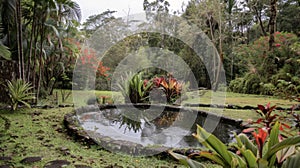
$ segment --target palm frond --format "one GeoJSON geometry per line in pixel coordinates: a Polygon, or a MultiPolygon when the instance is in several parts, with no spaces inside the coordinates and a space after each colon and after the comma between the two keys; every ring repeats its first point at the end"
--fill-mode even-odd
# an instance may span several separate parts
{"type": "Polygon", "coordinates": [[[11,60],[11,53],[8,47],[7,47],[2,44],[0,44],[0,57],[1,57],[7,60],[11,60]]]}

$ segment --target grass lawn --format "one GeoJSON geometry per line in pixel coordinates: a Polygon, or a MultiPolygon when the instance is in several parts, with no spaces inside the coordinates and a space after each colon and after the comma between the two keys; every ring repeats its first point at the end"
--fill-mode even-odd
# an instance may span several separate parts
{"type": "MultiPolygon", "coordinates": [[[[71,162],[70,167],[76,167],[73,165],[87,165],[93,167],[179,167],[183,167],[182,165],[170,158],[148,157],[133,157],[123,154],[119,154],[111,153],[97,146],[89,146],[79,142],[75,142],[73,138],[66,135],[65,129],[63,127],[63,119],[64,115],[73,111],[73,108],[67,108],[39,109],[24,109],[14,112],[6,110],[0,110],[0,166],[7,164],[13,167],[43,167],[47,162],[58,159],[62,159],[71,162]],[[31,164],[20,163],[22,159],[33,156],[39,156],[43,158],[41,161],[31,164]],[[12,159],[8,161],[1,161],[2,156],[6,156],[12,159]]],[[[241,94],[233,93],[227,93],[225,103],[243,106],[248,105],[255,106],[258,104],[267,104],[269,101],[273,105],[284,107],[290,107],[294,104],[299,103],[266,96],[241,94]]],[[[74,91],[75,95],[71,94],[65,102],[61,102],[62,98],[59,90],[55,90],[58,96],[49,97],[47,100],[40,102],[40,105],[55,104],[74,104],[73,97],[75,98],[77,105],[84,106],[89,98],[94,95],[97,97],[104,96],[112,96],[112,92],[108,91],[74,91]]],[[[232,118],[245,120],[250,118],[253,119],[257,118],[257,114],[252,110],[236,110],[224,109],[222,115],[232,118]]],[[[183,103],[200,103],[207,104],[211,103],[211,92],[208,90],[205,94],[197,98],[196,92],[188,92],[189,99],[183,103]]],[[[214,108],[199,108],[202,110],[214,112],[214,108]]],[[[220,167],[207,162],[207,167],[220,167]]],[[[123,103],[122,98],[118,98],[116,103],[123,103]]],[[[121,97],[121,93],[115,93],[116,97],[121,97]]]]}
{"type": "MultiPolygon", "coordinates": [[[[208,104],[212,103],[211,100],[213,93],[216,98],[224,96],[225,104],[229,104],[243,106],[249,105],[252,106],[256,106],[259,104],[265,105],[270,102],[272,106],[273,105],[280,106],[280,107],[289,108],[293,105],[295,104],[299,104],[299,102],[281,99],[276,97],[262,95],[244,94],[228,92],[220,92],[214,93],[211,91],[205,91],[205,92],[202,96],[197,96],[197,92],[189,92],[187,93],[188,99],[183,102],[184,103],[197,103],[208,104]]],[[[57,92],[58,98],[59,103],[63,103],[70,104],[76,103],[79,105],[86,105],[86,101],[91,97],[94,96],[98,97],[103,96],[115,97],[114,98],[115,103],[122,103],[125,101],[122,97],[121,93],[108,91],[74,91],[75,97],[74,99],[72,93],[71,94],[65,102],[61,102],[62,98],[61,97],[60,90],[55,90],[54,93],[57,92]]],[[[49,100],[54,99],[54,95],[52,97],[47,100],[49,100]]],[[[66,92],[73,92],[70,90],[66,90],[66,92]]]]}
{"type": "MultiPolygon", "coordinates": [[[[272,106],[275,105],[279,107],[289,108],[296,104],[299,104],[299,102],[281,99],[276,97],[270,96],[259,95],[247,94],[243,94],[228,92],[225,93],[223,92],[212,93],[211,91],[205,91],[203,95],[197,96],[198,92],[187,92],[188,99],[182,102],[183,104],[186,103],[199,104],[197,103],[206,104],[211,104],[211,98],[213,93],[215,97],[225,96],[224,100],[225,104],[229,104],[242,106],[246,106],[246,105],[255,107],[259,104],[265,105],[270,102],[272,106]]],[[[74,91],[76,97],[73,100],[72,93],[69,97],[64,103],[61,102],[61,97],[60,90],[54,90],[57,92],[59,103],[65,104],[71,104],[75,103],[78,106],[85,106],[88,99],[93,96],[99,97],[103,96],[107,96],[111,97],[114,96],[115,103],[122,103],[125,101],[122,97],[121,93],[114,92],[108,91],[74,91]]],[[[230,118],[246,120],[249,119],[256,119],[258,116],[254,110],[244,110],[224,109],[221,115],[226,116],[230,118]]],[[[196,109],[208,111],[214,113],[214,108],[205,108],[201,107],[196,109]]],[[[73,92],[68,90],[67,92],[73,92]]]]}
{"type": "Polygon", "coordinates": [[[87,100],[92,97],[96,97],[100,98],[102,96],[114,97],[117,102],[115,103],[119,103],[124,102],[124,100],[121,95],[121,93],[109,91],[87,90],[73,90],[75,91],[69,90],[64,90],[64,92],[69,93],[71,93],[70,94],[64,102],[62,102],[62,97],[61,90],[54,90],[54,94],[46,99],[43,100],[39,102],[39,105],[59,104],[74,104],[77,106],[75,107],[82,106],[86,106],[87,104],[87,100]],[[57,98],[56,96],[57,94],[57,98]]]}
{"type": "MultiPolygon", "coordinates": [[[[281,99],[276,97],[270,96],[260,95],[248,94],[244,94],[229,92],[223,93],[225,92],[216,92],[218,93],[214,93],[216,97],[225,95],[225,104],[229,104],[236,105],[244,106],[248,105],[252,106],[256,106],[259,104],[265,105],[270,102],[272,106],[273,105],[280,106],[280,107],[289,108],[293,105],[295,104],[299,104],[299,102],[281,99]]],[[[212,95],[212,91],[205,91],[205,93],[201,96],[200,97],[196,95],[198,93],[194,92],[188,92],[187,94],[189,98],[188,100],[184,101],[184,103],[195,103],[210,104],[211,102],[212,95]]]]}
{"type": "MultiPolygon", "coordinates": [[[[47,162],[58,159],[64,159],[72,163],[67,167],[75,167],[75,165],[86,165],[97,168],[100,167],[114,167],[119,168],[124,167],[184,167],[174,160],[169,158],[149,157],[134,157],[123,154],[112,153],[102,149],[98,146],[92,146],[90,147],[82,143],[76,142],[72,138],[67,135],[62,125],[64,115],[68,113],[72,112],[73,108],[57,108],[53,109],[22,109],[19,111],[13,112],[6,110],[0,110],[0,157],[9,157],[13,160],[5,161],[0,161],[0,166],[7,164],[13,167],[29,167],[40,168],[44,166],[47,162]],[[25,164],[21,163],[21,160],[27,157],[37,157],[43,157],[42,161],[30,164],[25,164]],[[5,123],[10,123],[9,129],[5,128],[5,123]]],[[[208,163],[207,162],[208,167],[218,167],[218,166],[208,163]]]]}
{"type": "Polygon", "coordinates": [[[208,112],[217,113],[217,114],[228,117],[234,119],[241,119],[245,121],[249,119],[253,119],[254,120],[258,118],[259,117],[257,113],[253,110],[244,110],[230,109],[226,109],[220,110],[216,112],[215,112],[215,108],[199,107],[191,107],[191,108],[199,110],[202,110],[208,112]]]}
{"type": "MultiPolygon", "coordinates": [[[[252,106],[256,107],[258,104],[265,105],[269,103],[270,102],[272,106],[275,105],[279,107],[288,108],[289,108],[296,104],[299,104],[299,102],[281,99],[276,97],[270,96],[259,95],[247,94],[234,93],[230,92],[225,93],[221,92],[217,92],[219,93],[214,93],[216,97],[226,95],[225,99],[225,104],[237,105],[242,106],[252,106]]],[[[228,109],[224,109],[221,115],[231,118],[236,119],[243,119],[241,120],[253,119],[253,120],[258,118],[258,114],[253,110],[244,110],[228,109]]],[[[210,91],[205,91],[205,93],[199,97],[200,96],[196,96],[197,92],[191,92],[187,93],[189,99],[184,101],[183,103],[187,103],[196,104],[200,103],[203,104],[210,104],[211,102],[212,92],[210,91]]],[[[215,113],[214,112],[214,108],[210,108],[198,107],[196,109],[202,110],[215,113]]]]}

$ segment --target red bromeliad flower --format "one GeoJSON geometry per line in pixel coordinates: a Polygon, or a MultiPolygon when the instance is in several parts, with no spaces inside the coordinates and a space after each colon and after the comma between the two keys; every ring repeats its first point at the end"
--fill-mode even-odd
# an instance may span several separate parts
{"type": "Polygon", "coordinates": [[[284,123],[280,123],[279,131],[280,129],[280,131],[284,131],[284,127],[290,129],[292,127],[290,126],[289,125],[284,123]]]}
{"type": "Polygon", "coordinates": [[[145,79],[143,83],[144,87],[146,87],[147,86],[149,81],[146,79],[145,79]]]}
{"type": "Polygon", "coordinates": [[[162,77],[157,77],[153,79],[153,83],[154,83],[156,87],[159,87],[162,82],[163,80],[164,82],[164,78],[162,77]]]}
{"type": "Polygon", "coordinates": [[[267,131],[263,130],[265,129],[260,128],[258,129],[259,133],[257,134],[256,132],[252,132],[253,137],[254,136],[257,146],[259,150],[259,155],[261,159],[262,157],[263,146],[268,135],[267,131]]]}
{"type": "Polygon", "coordinates": [[[277,47],[280,47],[282,45],[278,43],[274,45],[277,47]]]}

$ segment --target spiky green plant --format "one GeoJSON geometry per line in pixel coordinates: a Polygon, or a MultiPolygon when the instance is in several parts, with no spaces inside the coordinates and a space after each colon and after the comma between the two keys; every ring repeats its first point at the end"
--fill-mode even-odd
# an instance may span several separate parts
{"type": "Polygon", "coordinates": [[[152,82],[147,82],[147,80],[144,80],[143,77],[143,72],[141,72],[135,75],[129,74],[125,78],[121,80],[126,82],[122,84],[118,84],[118,87],[121,91],[124,97],[126,102],[137,103],[139,103],[148,102],[146,101],[149,96],[149,92],[151,88],[152,84],[152,82]]]}
{"type": "MultiPolygon", "coordinates": [[[[226,145],[213,135],[205,130],[200,126],[197,127],[197,132],[194,136],[207,150],[200,151],[191,155],[198,157],[203,157],[208,159],[224,167],[259,168],[279,167],[283,163],[282,167],[290,168],[296,165],[299,166],[300,162],[300,154],[299,150],[300,136],[289,137],[281,141],[280,142],[278,138],[280,126],[279,122],[276,122],[269,134],[261,128],[259,128],[259,133],[254,133],[253,135],[256,141],[256,145],[251,141],[249,140],[247,136],[243,134],[235,135],[236,142],[233,144],[238,150],[240,154],[239,155],[228,150],[226,145]]],[[[193,168],[200,167],[205,167],[205,166],[189,157],[184,156],[170,151],[169,153],[174,157],[179,160],[186,165],[193,168]]]]}
{"type": "Polygon", "coordinates": [[[16,79],[18,80],[7,81],[8,95],[9,93],[11,109],[14,111],[18,108],[18,104],[22,104],[30,108],[31,107],[29,103],[26,101],[30,100],[35,99],[34,93],[30,90],[32,90],[32,87],[30,83],[22,80],[20,79],[16,79]]]}

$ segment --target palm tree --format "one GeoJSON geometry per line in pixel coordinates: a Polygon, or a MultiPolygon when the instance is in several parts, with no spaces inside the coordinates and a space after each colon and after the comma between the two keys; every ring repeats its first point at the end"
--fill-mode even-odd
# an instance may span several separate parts
{"type": "Polygon", "coordinates": [[[80,6],[75,2],[71,0],[56,0],[56,9],[58,12],[58,21],[61,23],[63,23],[68,26],[73,26],[72,22],[75,21],[80,22],[82,17],[81,12],[80,6]]]}
{"type": "Polygon", "coordinates": [[[80,8],[78,4],[70,0],[49,0],[45,3],[48,12],[45,16],[45,20],[42,21],[46,27],[44,27],[42,37],[47,40],[48,43],[53,43],[54,47],[45,46],[44,41],[40,41],[40,49],[46,50],[48,52],[40,52],[39,60],[40,59],[38,80],[37,85],[37,98],[40,91],[41,86],[48,89],[47,91],[49,95],[52,93],[54,84],[55,84],[57,78],[52,78],[58,76],[63,72],[64,66],[64,51],[63,40],[64,32],[68,32],[69,28],[74,26],[73,22],[80,22],[81,18],[81,12],[80,8]],[[44,66],[50,66],[50,72],[48,68],[41,68],[44,66]],[[47,54],[47,58],[43,58],[43,54],[47,54]],[[40,83],[44,77],[44,83],[40,83]],[[58,48],[59,50],[58,52],[54,49],[58,48]],[[44,59],[44,61],[40,60],[44,59]]]}
{"type": "Polygon", "coordinates": [[[2,26],[3,30],[1,33],[3,44],[4,44],[11,49],[12,49],[13,56],[17,57],[18,67],[18,77],[24,79],[24,71],[25,73],[24,66],[23,44],[22,19],[21,0],[1,0],[1,8],[2,14],[1,12],[2,26]]]}
{"type": "Polygon", "coordinates": [[[48,75],[48,70],[44,68],[47,60],[57,64],[61,62],[64,56],[63,36],[68,35],[69,28],[80,25],[72,23],[80,22],[81,18],[81,13],[79,5],[75,2],[71,0],[22,0],[0,0],[1,15],[0,34],[1,43],[0,48],[0,57],[9,58],[10,52],[8,52],[8,47],[11,51],[12,59],[18,62],[18,78],[31,82],[34,88],[36,89],[37,99],[40,93],[40,89],[42,85],[42,81],[46,78],[44,74],[48,75]],[[24,43],[28,39],[28,47],[24,48],[24,43]],[[24,38],[25,30],[29,38],[24,38]]]}
{"type": "Polygon", "coordinates": [[[3,42],[5,45],[10,47],[11,45],[11,41],[10,39],[13,27],[14,27],[15,21],[14,17],[15,13],[16,4],[16,0],[2,0],[0,1],[1,13],[1,38],[3,42]]]}

